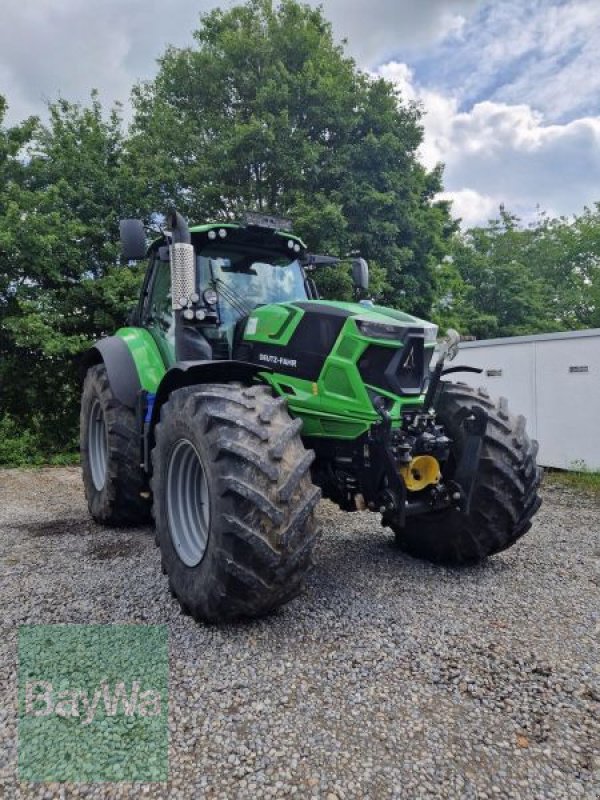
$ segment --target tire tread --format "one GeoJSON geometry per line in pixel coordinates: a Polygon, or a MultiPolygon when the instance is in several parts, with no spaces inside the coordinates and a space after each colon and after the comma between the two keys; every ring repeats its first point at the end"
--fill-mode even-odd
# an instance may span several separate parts
{"type": "Polygon", "coordinates": [[[181,606],[195,619],[212,622],[259,616],[268,613],[297,595],[302,589],[304,578],[312,566],[312,553],[318,531],[314,513],[321,491],[310,482],[310,467],[315,455],[304,448],[300,437],[301,421],[290,418],[285,398],[274,397],[270,388],[264,385],[247,387],[233,384],[212,384],[175,391],[165,405],[156,432],[156,446],[153,453],[154,469],[152,483],[157,509],[157,527],[170,587],[181,606]],[[191,586],[178,578],[177,566],[165,545],[165,518],[161,492],[167,450],[175,434],[175,421],[183,418],[203,438],[212,459],[210,468],[215,490],[213,494],[213,516],[217,508],[218,528],[212,529],[209,537],[216,536],[212,549],[196,569],[204,569],[202,580],[191,586]]]}
{"type": "Polygon", "coordinates": [[[481,405],[488,414],[488,425],[484,440],[479,474],[474,489],[470,514],[453,511],[410,519],[404,528],[393,527],[399,547],[409,554],[435,562],[457,565],[476,562],[510,547],[530,529],[532,518],[542,504],[538,492],[542,473],[536,462],[538,443],[527,436],[525,419],[522,415],[514,416],[510,413],[506,397],[494,402],[485,390],[472,388],[465,384],[445,382],[440,398],[437,415],[451,437],[460,442],[461,430],[456,421],[467,406],[481,405]]]}

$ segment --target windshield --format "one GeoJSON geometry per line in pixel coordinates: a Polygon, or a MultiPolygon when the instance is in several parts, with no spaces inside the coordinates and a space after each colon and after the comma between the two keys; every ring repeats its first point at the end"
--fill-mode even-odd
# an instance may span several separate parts
{"type": "Polygon", "coordinates": [[[274,253],[251,254],[247,250],[214,246],[203,249],[197,260],[198,284],[202,291],[209,287],[215,288],[219,296],[219,311],[222,324],[228,326],[234,323],[241,317],[246,315],[259,305],[307,299],[302,268],[297,258],[291,262],[287,256],[274,253]]]}

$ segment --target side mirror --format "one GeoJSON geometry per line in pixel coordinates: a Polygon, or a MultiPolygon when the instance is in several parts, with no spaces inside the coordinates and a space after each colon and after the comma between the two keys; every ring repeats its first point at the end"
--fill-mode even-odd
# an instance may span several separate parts
{"type": "Polygon", "coordinates": [[[146,234],[142,220],[136,219],[125,219],[120,221],[121,260],[124,262],[141,260],[145,258],[147,250],[146,243],[146,234]]]}
{"type": "Polygon", "coordinates": [[[358,258],[352,261],[352,278],[355,286],[360,289],[367,290],[369,285],[369,270],[367,261],[362,258],[358,258]]]}

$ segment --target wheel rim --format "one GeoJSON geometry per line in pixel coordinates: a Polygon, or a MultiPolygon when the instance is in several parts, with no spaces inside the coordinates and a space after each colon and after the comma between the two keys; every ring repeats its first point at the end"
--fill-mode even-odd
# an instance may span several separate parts
{"type": "Polygon", "coordinates": [[[173,545],[181,561],[188,567],[197,566],[204,556],[208,543],[210,516],[208,484],[205,471],[195,447],[190,441],[182,439],[177,442],[170,454],[167,471],[166,492],[166,505],[169,531],[173,545]]]}
{"type": "Polygon", "coordinates": [[[95,399],[90,412],[88,432],[88,454],[92,477],[95,488],[99,491],[105,486],[106,478],[108,455],[108,446],[107,431],[102,407],[100,401],[95,399]]]}

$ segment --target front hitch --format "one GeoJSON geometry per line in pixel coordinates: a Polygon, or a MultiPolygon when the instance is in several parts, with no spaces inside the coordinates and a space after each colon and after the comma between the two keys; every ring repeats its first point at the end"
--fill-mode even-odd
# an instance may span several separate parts
{"type": "Polygon", "coordinates": [[[460,412],[459,424],[463,426],[466,435],[453,477],[433,488],[429,498],[407,502],[407,491],[405,483],[398,470],[398,464],[390,442],[391,422],[384,408],[374,404],[382,419],[377,431],[381,468],[387,479],[387,485],[380,510],[383,516],[381,524],[386,525],[392,518],[395,526],[404,527],[407,516],[416,516],[451,507],[465,514],[469,514],[474,489],[479,470],[481,455],[489,418],[487,412],[480,406],[465,408],[460,412]]]}

